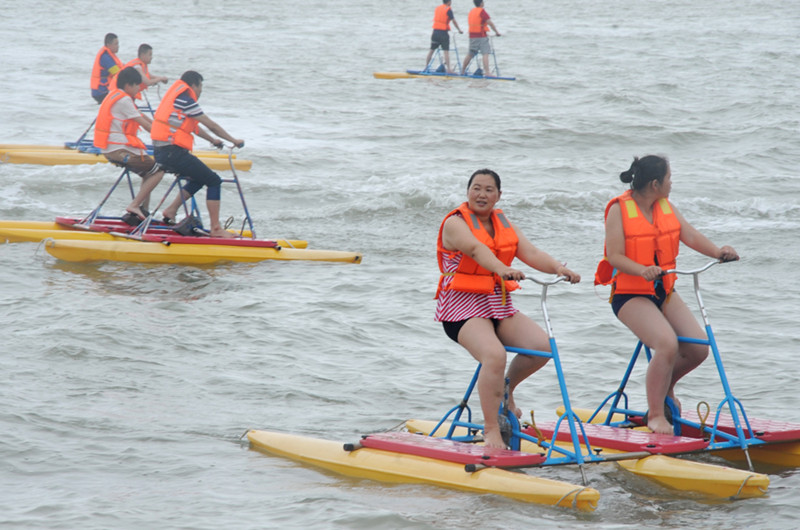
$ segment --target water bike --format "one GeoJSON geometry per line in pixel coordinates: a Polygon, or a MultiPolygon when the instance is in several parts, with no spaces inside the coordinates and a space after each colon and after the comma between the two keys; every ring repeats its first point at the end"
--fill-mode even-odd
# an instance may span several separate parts
{"type": "MultiPolygon", "coordinates": [[[[83,139],[80,143],[68,142],[63,146],[28,144],[0,144],[0,163],[50,165],[106,164],[110,162],[93,146],[93,141],[83,139]]],[[[217,171],[223,171],[230,169],[230,164],[226,156],[211,150],[196,150],[192,152],[210,168],[217,171]]],[[[234,164],[235,168],[244,171],[250,170],[252,166],[252,161],[235,157],[234,164]]],[[[152,146],[147,146],[147,153],[152,155],[152,146]]]]}
{"type": "Polygon", "coordinates": [[[357,442],[338,447],[335,442],[266,431],[253,430],[247,433],[251,446],[257,449],[302,461],[349,475],[391,481],[430,483],[459,489],[493,493],[525,501],[589,511],[595,509],[600,493],[589,486],[584,469],[585,464],[616,462],[624,469],[674,489],[715,498],[744,498],[765,495],[770,480],[766,475],[720,466],[674,458],[665,454],[697,451],[705,445],[702,440],[640,431],[623,431],[614,427],[585,423],[572,408],[547,308],[547,288],[566,279],[542,280],[528,276],[528,279],[542,286],[541,307],[551,351],[538,351],[507,347],[508,352],[552,359],[564,407],[557,422],[535,424],[531,412],[531,424],[521,423],[504,402],[499,411],[509,450],[483,450],[483,425],[473,420],[469,399],[476,385],[481,366],[477,367],[462,399],[438,421],[410,420],[403,423],[403,429],[367,435],[357,442]],[[581,473],[582,485],[559,482],[521,471],[530,468],[542,469],[555,465],[576,465],[581,473]],[[600,450],[594,441],[598,437],[616,440],[615,446],[600,450]],[[544,431],[565,434],[548,438],[544,431]],[[526,494],[520,482],[527,485],[526,494]]]}
{"type": "Polygon", "coordinates": [[[438,78],[451,79],[477,79],[497,81],[515,81],[516,77],[503,77],[500,73],[492,38],[490,38],[490,54],[494,67],[492,71],[486,72],[479,66],[471,68],[473,64],[479,65],[478,57],[483,57],[481,53],[475,55],[465,69],[461,75],[461,63],[454,33],[451,37],[456,59],[456,72],[448,72],[441,48],[437,48],[431,59],[423,70],[415,70],[411,69],[404,72],[374,72],[373,76],[378,79],[438,78]]]}
{"type": "MultiPolygon", "coordinates": [[[[58,216],[54,222],[0,221],[0,241],[14,242],[29,241],[41,241],[48,253],[62,260],[79,262],[108,260],[142,263],[209,264],[221,262],[254,262],[266,260],[294,261],[298,260],[360,263],[362,254],[353,252],[309,249],[306,241],[287,239],[258,239],[233,162],[231,146],[228,159],[233,177],[221,181],[236,185],[244,215],[241,227],[237,230],[230,230],[231,218],[226,229],[236,234],[234,238],[211,237],[205,226],[194,196],[182,202],[185,219],[174,226],[157,220],[150,213],[142,220],[131,214],[121,217],[103,216],[102,210],[117,189],[126,182],[131,201],[135,195],[130,171],[124,168],[99,204],[87,216],[58,216]]],[[[182,192],[185,178],[175,177],[154,211],[158,211],[174,191],[182,192]]]]}
{"type": "MultiPolygon", "coordinates": [[[[95,124],[96,117],[79,137],[76,141],[66,142],[61,146],[30,144],[0,144],[0,162],[19,164],[54,165],[67,165],[108,163],[108,161],[94,145],[92,138],[88,136],[95,124]]],[[[209,150],[196,150],[192,152],[210,168],[219,171],[229,170],[230,166],[227,156],[217,151],[209,150]]],[[[139,110],[154,115],[154,110],[148,98],[146,91],[141,91],[144,96],[142,103],[136,102],[139,110]]],[[[252,160],[240,159],[233,155],[235,168],[244,171],[250,170],[252,166],[252,160]]],[[[146,145],[146,151],[148,155],[153,156],[153,145],[146,145]]]]}
{"type": "MultiPolygon", "coordinates": [[[[709,418],[711,408],[706,401],[698,403],[696,410],[681,412],[671,399],[665,399],[665,411],[672,424],[674,435],[702,441],[704,446],[697,452],[713,452],[729,460],[745,462],[750,470],[754,469],[753,462],[788,467],[800,467],[800,424],[781,420],[769,420],[749,418],[740,400],[734,396],[723,365],[722,358],[708,316],[699,287],[699,275],[721,262],[716,260],[694,270],[668,270],[665,274],[692,275],[694,293],[703,322],[706,339],[678,337],[679,342],[707,345],[711,350],[722,390],[722,396],[715,409],[713,417],[709,418]]],[[[644,355],[648,363],[652,357],[650,348],[638,341],[619,386],[594,409],[579,411],[585,420],[623,431],[634,429],[646,424],[647,411],[631,408],[625,390],[638,360],[644,355]]],[[[602,442],[595,441],[595,446],[603,446],[602,442]]]]}

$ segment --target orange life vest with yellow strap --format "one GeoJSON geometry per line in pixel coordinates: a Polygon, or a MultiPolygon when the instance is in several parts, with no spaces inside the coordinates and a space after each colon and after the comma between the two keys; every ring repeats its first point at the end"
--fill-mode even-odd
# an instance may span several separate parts
{"type": "MultiPolygon", "coordinates": [[[[130,67],[140,67],[143,74],[143,78],[149,80],[151,79],[148,66],[138,57],[126,63],[122,69],[130,67]]],[[[143,81],[139,86],[138,91],[134,97],[135,99],[139,100],[143,99],[141,93],[142,90],[146,89],[148,85],[143,81]]],[[[114,76],[111,84],[114,88],[118,88],[117,81],[117,76],[114,76]]]]}
{"type": "Polygon", "coordinates": [[[468,17],[469,30],[470,34],[482,34],[479,36],[486,36],[486,32],[488,31],[488,24],[483,21],[481,15],[484,11],[484,9],[480,7],[476,7],[471,10],[468,17]]]}
{"type": "Polygon", "coordinates": [[[504,295],[503,303],[505,303],[505,292],[518,289],[519,285],[516,281],[506,280],[482,267],[470,257],[459,252],[446,249],[443,245],[443,231],[445,221],[451,216],[460,212],[472,233],[479,241],[490,249],[500,261],[507,265],[511,264],[516,254],[519,239],[513,227],[500,209],[494,209],[491,214],[491,220],[494,227],[495,234],[493,239],[482,224],[475,213],[471,211],[466,202],[445,216],[440,228],[437,241],[437,258],[441,274],[435,298],[438,298],[441,291],[446,290],[485,294],[494,293],[495,285],[500,285],[504,295]],[[443,259],[451,256],[462,254],[461,260],[455,272],[445,272],[443,259]],[[447,276],[452,276],[452,280],[448,285],[443,287],[443,281],[447,276]]]}
{"type": "MultiPolygon", "coordinates": [[[[653,220],[652,224],[645,218],[632,196],[632,192],[629,190],[608,202],[605,212],[606,217],[611,206],[616,203],[620,204],[625,240],[625,255],[633,261],[646,266],[657,265],[665,270],[675,268],[680,242],[681,225],[666,197],[659,200],[653,205],[653,220]]],[[[604,248],[604,259],[598,264],[594,285],[614,283],[612,294],[655,294],[655,284],[640,276],[625,274],[613,268],[608,261],[604,248]]],[[[677,276],[673,273],[661,277],[666,293],[671,293],[677,276]]]]}
{"type": "Polygon", "coordinates": [[[133,119],[122,120],[122,130],[126,138],[126,143],[112,142],[108,140],[112,124],[114,120],[121,121],[114,117],[111,111],[114,104],[125,97],[130,97],[127,93],[120,89],[116,89],[107,95],[100,106],[96,122],[93,142],[94,146],[103,149],[107,148],[109,144],[126,145],[136,148],[142,149],[146,149],[146,145],[138,138],[138,134],[139,123],[133,119]]]}
{"type": "Polygon", "coordinates": [[[192,88],[182,80],[178,80],[167,90],[156,111],[151,129],[151,138],[155,141],[167,141],[191,151],[193,147],[193,132],[197,131],[198,121],[187,116],[173,105],[177,97],[187,90],[193,99],[197,99],[196,95],[192,88]],[[169,124],[169,119],[174,114],[182,121],[182,125],[176,128],[169,124]]]}
{"type": "Polygon", "coordinates": [[[448,14],[451,8],[449,5],[443,3],[436,8],[434,15],[433,25],[433,29],[438,30],[450,30],[450,20],[448,14]]]}
{"type": "Polygon", "coordinates": [[[110,49],[105,46],[104,45],[97,54],[94,62],[91,77],[90,88],[94,90],[98,89],[102,86],[106,86],[111,91],[110,82],[122,68],[122,63],[110,49]],[[102,76],[104,68],[101,64],[101,59],[104,53],[107,53],[115,62],[117,66],[109,68],[106,78],[102,76]]]}

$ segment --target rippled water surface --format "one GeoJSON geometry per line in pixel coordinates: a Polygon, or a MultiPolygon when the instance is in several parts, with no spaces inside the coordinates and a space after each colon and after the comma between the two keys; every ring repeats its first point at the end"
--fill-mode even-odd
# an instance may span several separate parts
{"type": "MultiPolygon", "coordinates": [[[[796,249],[800,227],[798,87],[800,7],[791,2],[738,0],[717,5],[686,2],[486,2],[503,37],[494,41],[501,72],[517,82],[378,80],[371,73],[423,67],[434,2],[195,2],[112,4],[81,1],[8,3],[0,30],[2,143],[56,144],[78,138],[98,110],[88,89],[91,63],[106,31],[120,35],[122,60],[132,59],[141,41],[154,46],[153,72],[174,79],[190,68],[206,77],[201,103],[209,116],[247,144],[240,156],[253,160],[253,170],[239,174],[260,236],[308,239],[310,247],[363,251],[363,265],[268,262],[201,267],[59,262],[32,243],[0,245],[0,432],[0,526],[11,528],[374,528],[626,527],[794,528],[800,515],[796,500],[800,480],[795,470],[771,470],[768,496],[737,502],[711,502],[674,493],[607,464],[589,467],[589,480],[602,494],[597,512],[585,514],[419,485],[394,485],[347,478],[250,450],[239,438],[251,427],[350,441],[413,417],[435,419],[460,399],[475,363],[433,323],[436,234],[442,217],[463,199],[466,179],[476,168],[491,167],[503,176],[502,208],[536,244],[583,274],[582,284],[552,288],[549,307],[574,403],[589,407],[615,388],[634,343],[590,282],[602,249],[602,211],[607,200],[623,189],[617,177],[635,155],[666,154],[673,165],[673,201],[693,224],[719,244],[734,245],[743,261],[714,268],[703,276],[704,295],[734,391],[752,416],[800,421],[795,355],[800,345],[800,257],[796,249]]],[[[87,212],[100,200],[116,174],[109,166],[42,166],[0,164],[0,219],[50,220],[58,214],[87,212]]],[[[518,389],[517,402],[548,419],[560,402],[553,373],[547,369],[518,389]]],[[[684,404],[720,401],[713,368],[708,362],[678,386],[684,404]]],[[[538,290],[529,287],[514,297],[522,311],[540,319],[538,290]]],[[[581,478],[573,468],[535,471],[544,476],[577,483],[581,478]]],[[[242,219],[235,192],[223,192],[223,215],[242,219]]],[[[681,266],[700,266],[706,259],[684,248],[681,266]]],[[[463,28],[471,2],[456,0],[453,7],[463,28]]],[[[628,388],[636,399],[643,395],[643,373],[628,388]]]]}

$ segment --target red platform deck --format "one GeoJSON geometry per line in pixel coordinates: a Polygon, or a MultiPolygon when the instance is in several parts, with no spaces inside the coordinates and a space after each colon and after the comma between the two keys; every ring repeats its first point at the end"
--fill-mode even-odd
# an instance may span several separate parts
{"type": "Polygon", "coordinates": [[[477,464],[496,467],[533,466],[542,464],[545,460],[544,454],[534,454],[508,450],[490,450],[481,445],[455,441],[447,439],[406,432],[387,432],[368,435],[361,440],[361,446],[406,454],[410,454],[463,464],[477,464]]]}
{"type": "MultiPolygon", "coordinates": [[[[591,446],[630,452],[648,452],[654,454],[672,454],[692,452],[704,449],[708,444],[701,438],[661,434],[645,431],[614,427],[598,424],[585,424],[583,426],[591,446]]],[[[568,441],[572,440],[568,424],[564,421],[560,424],[557,441],[568,441]]],[[[552,438],[556,422],[537,423],[537,426],[547,438],[552,438]]],[[[530,436],[537,437],[533,428],[529,427],[523,431],[530,436]]],[[[583,445],[585,442],[578,426],[577,425],[579,442],[583,445]]]]}

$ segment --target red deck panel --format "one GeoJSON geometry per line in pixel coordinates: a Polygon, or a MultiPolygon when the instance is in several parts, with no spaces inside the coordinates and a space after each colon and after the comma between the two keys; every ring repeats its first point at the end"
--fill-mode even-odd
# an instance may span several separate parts
{"type": "MultiPolygon", "coordinates": [[[[594,447],[601,447],[628,452],[638,452],[643,451],[655,454],[668,454],[683,453],[701,450],[706,447],[707,442],[700,438],[682,437],[630,429],[613,427],[599,424],[583,424],[590,444],[594,447]]],[[[557,441],[571,441],[571,436],[568,424],[564,421],[560,424],[557,441]]],[[[556,422],[537,423],[539,428],[546,437],[552,438],[556,422]]],[[[524,432],[529,435],[535,437],[535,432],[529,427],[524,432]]],[[[576,426],[580,443],[584,443],[579,427],[576,426]]]]}
{"type": "Polygon", "coordinates": [[[406,432],[387,432],[368,435],[360,441],[362,446],[383,450],[426,457],[463,464],[478,464],[497,467],[520,466],[532,466],[542,464],[546,457],[542,454],[534,454],[508,450],[495,450],[487,451],[484,446],[471,443],[460,442],[441,438],[406,432]]]}
{"type": "MultiPolygon", "coordinates": [[[[748,418],[750,425],[754,432],[756,438],[770,443],[800,440],[800,424],[779,420],[772,420],[752,418],[748,418]]],[[[719,430],[725,433],[736,435],[735,427],[730,414],[721,414],[718,426],[719,430]]],[[[686,411],[681,415],[690,422],[700,423],[699,417],[695,411],[686,411]]],[[[699,429],[692,429],[684,425],[681,430],[690,436],[699,436],[699,429]]],[[[706,420],[707,427],[713,427],[715,416],[712,412],[706,420]]],[[[739,418],[746,436],[748,434],[746,426],[740,413],[739,418]]]]}

